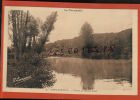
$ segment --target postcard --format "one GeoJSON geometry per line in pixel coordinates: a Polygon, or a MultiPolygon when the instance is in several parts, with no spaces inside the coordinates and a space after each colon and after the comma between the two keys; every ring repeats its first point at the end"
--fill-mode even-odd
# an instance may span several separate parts
{"type": "Polygon", "coordinates": [[[82,95],[91,96],[101,95],[103,97],[104,95],[109,96],[138,96],[138,62],[138,34],[139,8],[136,6],[124,5],[124,7],[118,5],[114,10],[113,6],[107,7],[105,3],[104,6],[96,4],[91,4],[87,7],[82,4],[74,4],[74,3],[70,6],[67,2],[59,6],[56,6],[57,3],[45,3],[46,5],[41,6],[37,6],[37,3],[30,3],[34,6],[29,6],[25,1],[25,5],[16,3],[18,4],[8,3],[4,7],[3,20],[3,40],[2,44],[3,50],[2,58],[3,63],[2,67],[2,88],[3,96],[5,92],[6,93],[46,94],[67,95],[65,96],[71,95],[78,96],[82,95]],[[66,5],[69,5],[67,8],[66,5]]]}

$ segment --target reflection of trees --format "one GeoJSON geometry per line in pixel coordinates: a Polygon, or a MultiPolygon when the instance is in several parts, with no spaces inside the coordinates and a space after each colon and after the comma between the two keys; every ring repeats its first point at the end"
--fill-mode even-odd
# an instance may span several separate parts
{"type": "Polygon", "coordinates": [[[95,77],[86,73],[81,75],[81,80],[83,84],[83,89],[85,90],[89,90],[94,88],[93,85],[94,85],[95,77]]]}
{"type": "Polygon", "coordinates": [[[87,65],[87,66],[83,68],[80,74],[82,85],[83,83],[83,89],[86,90],[94,89],[95,73],[95,71],[93,67],[89,65],[87,65]]]}
{"type": "Polygon", "coordinates": [[[68,74],[77,76],[81,78],[81,81],[83,89],[87,90],[92,89],[94,89],[95,80],[98,79],[100,80],[105,79],[114,79],[114,81],[118,80],[121,81],[125,80],[126,81],[132,82],[132,64],[131,66],[132,61],[124,60],[93,60],[89,59],[73,58],[69,58],[61,57],[59,58],[51,58],[50,60],[52,64],[55,71],[59,73],[68,74]]]}

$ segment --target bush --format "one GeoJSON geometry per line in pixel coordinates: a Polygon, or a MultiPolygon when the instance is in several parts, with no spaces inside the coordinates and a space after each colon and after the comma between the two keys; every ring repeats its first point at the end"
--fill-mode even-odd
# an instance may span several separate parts
{"type": "Polygon", "coordinates": [[[53,86],[53,85],[55,82],[56,81],[55,76],[53,73],[53,71],[50,63],[46,60],[42,59],[40,64],[39,65],[41,66],[36,69],[38,70],[35,70],[32,76],[34,80],[33,79],[34,83],[32,86],[35,87],[39,87],[40,88],[53,86]]]}
{"type": "Polygon", "coordinates": [[[8,66],[8,86],[13,87],[18,87],[35,88],[40,88],[53,86],[53,85],[55,82],[55,75],[53,73],[51,65],[46,59],[42,59],[38,56],[33,56],[33,54],[28,54],[30,55],[27,55],[23,57],[22,58],[19,62],[15,62],[17,63],[13,66],[8,66]],[[15,85],[13,81],[15,79],[19,79],[27,77],[29,76],[33,77],[31,79],[21,83],[22,84],[17,84],[15,85]]]}

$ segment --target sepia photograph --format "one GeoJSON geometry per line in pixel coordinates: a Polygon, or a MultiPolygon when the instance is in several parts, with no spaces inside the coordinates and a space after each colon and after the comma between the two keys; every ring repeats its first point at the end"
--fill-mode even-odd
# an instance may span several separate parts
{"type": "Polygon", "coordinates": [[[4,23],[4,39],[3,78],[3,91],[10,92],[26,92],[49,93],[55,93],[78,94],[88,94],[92,95],[96,94],[107,95],[137,95],[137,70],[137,62],[137,44],[138,28],[137,21],[138,13],[136,9],[95,9],[73,8],[62,8],[40,7],[27,7],[5,6],[4,23]]]}

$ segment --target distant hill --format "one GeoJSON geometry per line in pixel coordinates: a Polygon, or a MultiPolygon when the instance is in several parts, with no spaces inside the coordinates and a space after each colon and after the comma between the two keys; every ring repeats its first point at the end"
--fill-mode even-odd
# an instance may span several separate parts
{"type": "Polygon", "coordinates": [[[80,36],[72,39],[66,39],[55,41],[57,42],[47,44],[46,47],[47,52],[46,52],[48,56],[67,56],[82,57],[83,52],[87,53],[89,55],[86,57],[91,58],[100,59],[104,58],[105,59],[109,59],[113,58],[116,59],[123,58],[127,59],[132,57],[132,29],[127,29],[122,31],[121,31],[117,33],[94,33],[93,36],[93,40],[94,42],[92,46],[91,47],[93,48],[84,48],[82,42],[81,43],[82,39],[80,36]]]}

